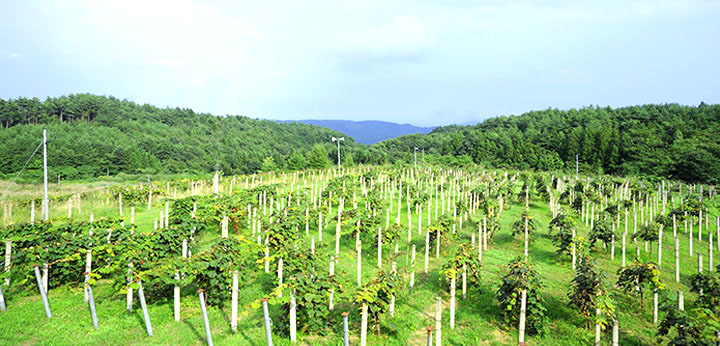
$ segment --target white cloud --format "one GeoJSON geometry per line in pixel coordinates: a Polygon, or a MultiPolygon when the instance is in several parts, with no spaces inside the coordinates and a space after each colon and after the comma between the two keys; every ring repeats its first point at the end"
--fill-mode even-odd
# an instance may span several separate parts
{"type": "Polygon", "coordinates": [[[24,55],[19,53],[12,52],[0,51],[0,59],[10,60],[11,59],[15,59],[19,58],[24,57],[24,55]]]}
{"type": "Polygon", "coordinates": [[[421,20],[415,17],[407,16],[400,16],[392,19],[392,21],[381,26],[362,31],[348,37],[348,43],[359,49],[366,49],[375,52],[401,52],[414,51],[431,48],[435,41],[434,35],[421,20]]]}
{"type": "Polygon", "coordinates": [[[158,60],[155,60],[153,63],[154,65],[166,67],[171,68],[177,68],[181,67],[185,65],[185,62],[181,60],[175,59],[162,59],[158,60]]]}

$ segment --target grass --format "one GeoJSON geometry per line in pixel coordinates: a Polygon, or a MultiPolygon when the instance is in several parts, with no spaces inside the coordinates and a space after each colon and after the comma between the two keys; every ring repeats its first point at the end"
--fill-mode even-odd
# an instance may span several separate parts
{"type": "MultiPolygon", "coordinates": [[[[456,329],[449,329],[449,288],[440,278],[440,267],[462,242],[470,242],[471,232],[477,233],[477,224],[466,222],[453,241],[441,247],[441,259],[435,259],[433,247],[430,252],[429,273],[423,273],[424,255],[424,237],[417,234],[417,217],[413,216],[413,242],[417,248],[415,289],[406,288],[397,297],[395,318],[385,317],[379,335],[368,330],[368,344],[399,345],[425,345],[425,326],[434,326],[435,297],[441,296],[443,305],[443,343],[453,345],[514,345],[517,341],[517,326],[508,328],[502,324],[495,294],[505,273],[505,265],[515,257],[522,256],[523,244],[521,237],[511,237],[511,224],[520,217],[525,205],[512,202],[502,214],[500,232],[496,235],[483,255],[482,280],[478,285],[469,282],[467,299],[462,299],[459,284],[456,312],[456,329]]],[[[109,282],[101,281],[94,289],[100,327],[97,331],[92,328],[89,309],[83,302],[82,289],[76,285],[50,289],[49,298],[54,316],[48,321],[37,293],[4,288],[8,310],[0,314],[0,344],[203,344],[206,339],[195,287],[184,287],[181,302],[181,321],[174,322],[171,297],[148,305],[155,336],[147,337],[137,297],[132,312],[126,312],[124,292],[114,292],[109,282]]],[[[545,285],[543,292],[551,322],[548,333],[543,336],[530,335],[527,339],[529,345],[568,345],[591,344],[594,339],[594,329],[586,328],[585,321],[568,302],[569,283],[574,276],[569,257],[557,255],[546,230],[552,214],[545,203],[536,200],[530,207],[539,229],[529,247],[529,255],[545,285]]],[[[338,345],[342,340],[342,311],[350,311],[351,342],[358,343],[360,316],[358,308],[350,304],[349,296],[356,288],[355,275],[356,262],[354,240],[342,239],[336,273],[346,290],[346,295],[336,296],[335,322],[326,336],[305,335],[300,324],[298,339],[301,344],[324,345],[338,345]]],[[[645,306],[640,306],[638,297],[619,292],[615,295],[620,329],[620,345],[644,345],[656,343],[657,326],[652,323],[652,299],[646,299],[645,306]]],[[[224,309],[209,308],[209,318],[214,344],[265,345],[262,310],[250,310],[248,315],[239,319],[237,334],[230,331],[230,309],[227,305],[224,309]]],[[[688,286],[691,275],[697,271],[696,257],[688,256],[688,239],[679,225],[682,282],[674,282],[674,254],[671,236],[665,236],[661,277],[669,290],[684,290],[687,306],[695,299],[688,286]]],[[[260,274],[255,281],[241,283],[239,303],[241,308],[270,291],[274,269],[271,274],[260,274]]],[[[615,259],[610,261],[610,254],[597,245],[592,254],[610,282],[615,282],[621,261],[620,244],[618,239],[615,259]]],[[[103,196],[84,202],[82,218],[87,217],[91,209],[97,218],[117,215],[116,202],[107,203],[103,196]]],[[[362,281],[366,282],[375,274],[378,250],[371,244],[363,244],[362,281]]],[[[136,207],[136,219],[139,229],[149,229],[163,206],[158,203],[149,212],[144,205],[136,207]]],[[[402,280],[408,282],[409,247],[404,246],[406,234],[401,234],[400,254],[395,258],[402,280]]],[[[318,250],[334,256],[335,223],[331,221],[323,231],[323,241],[318,250]]],[[[695,241],[695,250],[704,252],[707,264],[707,237],[701,242],[695,241]]],[[[657,245],[653,245],[653,253],[641,252],[641,259],[656,261],[657,245]]],[[[290,345],[289,338],[273,334],[275,345],[290,345]]],[[[630,263],[636,250],[628,236],[627,258],[630,263]]],[[[208,232],[200,242],[201,246],[206,246],[218,233],[208,232]]],[[[390,247],[384,247],[383,262],[388,267],[390,247]]],[[[580,223],[577,234],[587,236],[589,229],[580,223]]],[[[279,306],[271,306],[271,316],[280,316],[279,306]]],[[[400,219],[404,224],[407,219],[404,207],[400,219]]],[[[610,335],[605,334],[603,343],[610,345],[610,335]]],[[[56,214],[62,213],[62,206],[57,206],[56,214]]],[[[715,263],[720,263],[716,250],[715,263]]],[[[311,226],[311,234],[318,234],[311,226]]]]}

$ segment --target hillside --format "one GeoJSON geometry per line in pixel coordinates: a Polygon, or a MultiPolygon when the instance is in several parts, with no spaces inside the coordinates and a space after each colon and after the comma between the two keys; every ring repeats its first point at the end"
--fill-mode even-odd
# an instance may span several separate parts
{"type": "Polygon", "coordinates": [[[373,148],[387,153],[389,161],[402,160],[412,163],[412,147],[425,147],[428,154],[455,156],[461,162],[472,162],[498,167],[511,167],[523,169],[556,170],[574,171],[576,154],[579,156],[580,170],[584,172],[671,178],[691,182],[720,183],[720,106],[702,104],[696,107],[667,104],[625,107],[616,109],[594,107],[566,110],[551,109],[525,113],[518,116],[505,116],[489,119],[473,126],[449,126],[436,128],[429,135],[408,135],[374,144],[373,148]]]}
{"type": "Polygon", "coordinates": [[[423,134],[430,133],[435,127],[420,127],[408,124],[400,124],[382,121],[361,121],[339,120],[300,120],[296,121],[277,121],[283,123],[297,122],[326,127],[339,132],[346,134],[359,143],[370,145],[384,140],[394,138],[399,136],[418,133],[423,134]]]}
{"type": "MultiPolygon", "coordinates": [[[[192,172],[209,172],[218,168],[228,174],[255,172],[261,169],[266,156],[274,158],[265,164],[268,169],[278,168],[299,169],[310,167],[326,167],[335,162],[336,151],[330,137],[344,135],[326,128],[298,123],[282,124],[266,120],[256,120],[241,116],[228,116],[220,117],[205,113],[195,113],[192,109],[169,108],[162,109],[115,98],[85,94],[78,94],[43,100],[22,98],[0,101],[0,119],[4,128],[0,130],[0,173],[9,178],[19,171],[41,141],[43,127],[48,129],[50,175],[72,179],[119,173],[192,172]]],[[[342,145],[342,156],[347,160],[370,162],[383,155],[372,154],[361,145],[348,138],[342,145]]],[[[38,154],[30,163],[23,178],[30,179],[41,176],[42,161],[38,154]]]]}
{"type": "MultiPolygon", "coordinates": [[[[475,125],[437,127],[428,134],[408,134],[367,146],[354,141],[353,134],[357,132],[365,135],[360,142],[370,141],[367,135],[380,137],[399,129],[428,129],[382,122],[312,121],[322,126],[251,119],[243,116],[218,116],[177,108],[161,108],[103,96],[77,94],[44,100],[22,98],[0,101],[0,178],[10,178],[19,171],[40,141],[42,128],[48,128],[50,175],[74,179],[121,173],[182,173],[209,172],[219,168],[227,174],[256,172],[260,170],[317,168],[328,167],[336,162],[336,146],[329,140],[333,136],[350,137],[340,146],[343,163],[413,163],[413,147],[425,148],[425,162],[461,165],[473,162],[494,167],[525,169],[574,171],[577,154],[582,172],[678,179],[688,182],[720,183],[720,105],[685,106],[674,104],[634,106],[614,109],[594,107],[566,110],[551,109],[489,119],[475,125]],[[336,131],[323,127],[334,124],[336,131]]],[[[35,180],[41,176],[41,159],[37,157],[30,162],[21,179],[35,180]]]]}

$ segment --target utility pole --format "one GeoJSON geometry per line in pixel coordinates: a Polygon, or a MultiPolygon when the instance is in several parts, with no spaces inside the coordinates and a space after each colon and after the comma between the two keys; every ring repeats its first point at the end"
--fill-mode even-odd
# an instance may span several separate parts
{"type": "Polygon", "coordinates": [[[48,204],[49,200],[48,195],[48,180],[47,157],[47,140],[46,129],[43,129],[43,157],[44,179],[44,185],[43,208],[43,218],[45,221],[49,220],[49,209],[48,204]]]}
{"type": "Polygon", "coordinates": [[[417,168],[417,150],[419,149],[418,147],[414,147],[414,167],[417,168]]]}
{"type": "Polygon", "coordinates": [[[579,167],[579,156],[580,155],[576,154],[576,180],[578,179],[579,167]]]}
{"type": "Polygon", "coordinates": [[[344,141],[344,137],[341,137],[337,138],[333,136],[332,139],[333,142],[337,142],[337,158],[338,172],[338,176],[340,176],[341,163],[340,162],[340,141],[344,141]]]}

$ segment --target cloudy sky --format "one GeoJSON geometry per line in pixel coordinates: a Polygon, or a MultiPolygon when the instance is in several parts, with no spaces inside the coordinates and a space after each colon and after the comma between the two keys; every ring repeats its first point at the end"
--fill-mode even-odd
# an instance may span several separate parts
{"type": "Polygon", "coordinates": [[[564,109],[592,105],[622,106],[649,103],[720,103],[720,0],[665,1],[661,0],[555,1],[456,0],[446,1],[409,0],[317,1],[150,1],[46,1],[0,0],[0,98],[56,96],[84,92],[106,95],[159,106],[190,107],[197,111],[276,119],[318,119],[383,120],[424,125],[459,123],[551,107],[564,109]]]}

